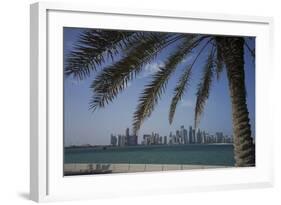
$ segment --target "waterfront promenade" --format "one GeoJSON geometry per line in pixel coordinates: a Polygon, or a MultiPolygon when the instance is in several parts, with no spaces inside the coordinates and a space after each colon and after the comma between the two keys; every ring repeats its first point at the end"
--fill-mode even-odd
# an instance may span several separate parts
{"type": "Polygon", "coordinates": [[[64,175],[75,175],[96,174],[118,173],[125,173],[144,172],[161,171],[182,170],[202,169],[221,168],[226,168],[230,166],[198,165],[188,165],[166,164],[122,164],[100,163],[70,163],[68,164],[64,164],[64,175]]]}

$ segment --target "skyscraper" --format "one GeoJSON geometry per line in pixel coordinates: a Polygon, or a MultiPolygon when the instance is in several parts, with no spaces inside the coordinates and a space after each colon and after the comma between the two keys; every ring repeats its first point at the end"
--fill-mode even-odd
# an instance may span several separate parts
{"type": "Polygon", "coordinates": [[[201,144],[202,142],[202,134],[199,128],[197,129],[196,138],[196,143],[197,143],[201,144]]]}
{"type": "Polygon", "coordinates": [[[206,135],[205,131],[203,131],[202,136],[202,143],[205,144],[206,142],[206,135]]]}
{"type": "Polygon", "coordinates": [[[215,134],[216,138],[216,143],[223,143],[223,133],[221,132],[216,132],[216,136],[215,134]]]}
{"type": "Polygon", "coordinates": [[[144,134],[143,136],[143,140],[145,145],[150,145],[151,143],[151,135],[147,134],[144,134]]]}
{"type": "Polygon", "coordinates": [[[160,144],[160,137],[158,133],[155,133],[155,144],[160,144]]]}
{"type": "Polygon", "coordinates": [[[196,143],[197,142],[196,139],[195,133],[195,129],[192,129],[192,143],[196,143]]]}
{"type": "Polygon", "coordinates": [[[137,145],[138,143],[138,136],[136,135],[130,135],[129,128],[126,128],[126,132],[124,138],[125,136],[125,145],[131,146],[133,145],[137,145]]]}
{"type": "Polygon", "coordinates": [[[126,128],[126,137],[129,137],[129,128],[126,128]]]}
{"type": "Polygon", "coordinates": [[[129,135],[128,139],[127,137],[126,137],[128,140],[127,145],[132,146],[134,146],[138,144],[138,139],[137,135],[129,135]]]}
{"type": "Polygon", "coordinates": [[[112,146],[116,146],[117,144],[117,137],[112,134],[111,135],[110,142],[112,146]]]}
{"type": "Polygon", "coordinates": [[[120,135],[118,135],[118,146],[125,146],[125,138],[127,137],[120,135]]]}
{"type": "Polygon", "coordinates": [[[178,130],[176,130],[176,143],[179,144],[180,142],[180,131],[178,130]]]}
{"type": "Polygon", "coordinates": [[[169,144],[173,144],[173,137],[172,132],[170,132],[169,137],[169,144]]]}
{"type": "Polygon", "coordinates": [[[166,146],[167,142],[167,136],[164,136],[164,143],[166,146]]]}
{"type": "Polygon", "coordinates": [[[192,129],[193,131],[192,126],[190,126],[189,129],[189,143],[192,144],[193,142],[193,134],[192,129]]]}
{"type": "Polygon", "coordinates": [[[180,128],[180,143],[183,144],[185,143],[184,134],[184,127],[183,124],[180,128]]]}
{"type": "Polygon", "coordinates": [[[188,144],[189,143],[188,140],[189,142],[188,138],[188,134],[186,128],[185,130],[184,128],[183,133],[184,144],[188,144]]]}

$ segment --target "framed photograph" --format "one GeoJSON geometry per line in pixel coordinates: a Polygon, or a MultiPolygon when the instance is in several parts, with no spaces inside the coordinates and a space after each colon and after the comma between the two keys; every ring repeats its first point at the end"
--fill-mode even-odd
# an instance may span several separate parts
{"type": "Polygon", "coordinates": [[[69,200],[73,199],[92,198],[183,192],[272,186],[273,178],[272,150],[273,146],[273,134],[270,123],[272,114],[266,109],[271,103],[268,96],[272,71],[272,19],[268,17],[257,17],[170,11],[164,11],[112,8],[98,8],[94,5],[82,5],[54,3],[37,3],[31,5],[31,82],[30,197],[35,201],[69,200]]]}

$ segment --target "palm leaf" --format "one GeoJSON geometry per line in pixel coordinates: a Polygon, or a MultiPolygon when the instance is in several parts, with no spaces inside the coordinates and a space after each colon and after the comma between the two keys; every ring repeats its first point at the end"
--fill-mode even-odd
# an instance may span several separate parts
{"type": "Polygon", "coordinates": [[[211,37],[199,51],[197,55],[193,61],[192,64],[187,67],[181,77],[174,91],[174,95],[171,102],[169,114],[169,123],[171,124],[173,120],[176,108],[178,103],[181,99],[188,85],[188,81],[190,80],[191,71],[194,65],[199,57],[203,51],[208,45],[210,43],[214,40],[211,37]]]}
{"type": "MultiPolygon", "coordinates": [[[[224,61],[223,60],[223,55],[222,51],[221,44],[217,42],[216,45],[216,62],[215,60],[216,67],[216,71],[217,79],[221,78],[220,77],[220,75],[223,70],[224,61]]],[[[218,36],[217,38],[219,38],[218,36]]]]}
{"type": "Polygon", "coordinates": [[[186,89],[187,89],[188,83],[190,79],[191,72],[192,66],[188,66],[183,74],[180,78],[174,91],[174,95],[171,102],[169,114],[169,122],[171,125],[174,117],[174,116],[176,108],[178,103],[182,98],[186,89]]]}
{"type": "Polygon", "coordinates": [[[99,107],[103,107],[117,97],[117,96],[127,85],[128,81],[132,80],[142,69],[143,66],[155,58],[160,51],[168,45],[178,40],[183,37],[181,35],[171,36],[171,34],[159,33],[150,33],[138,43],[138,45],[134,46],[128,51],[126,56],[116,63],[108,67],[103,69],[101,73],[96,77],[91,86],[91,88],[94,94],[90,102],[90,109],[94,110],[99,107]]]}
{"type": "Polygon", "coordinates": [[[184,42],[171,54],[165,63],[165,66],[163,67],[157,72],[152,76],[152,82],[147,85],[141,95],[139,99],[139,103],[135,112],[134,115],[133,129],[135,134],[139,130],[141,125],[145,119],[149,117],[157,104],[160,97],[165,90],[167,84],[170,77],[176,69],[178,64],[183,60],[198,43],[204,39],[200,38],[198,40],[198,36],[193,35],[188,38],[186,38],[184,42]]]}
{"type": "Polygon", "coordinates": [[[199,84],[198,85],[198,89],[196,94],[197,96],[195,108],[195,123],[194,127],[196,128],[199,122],[199,119],[202,113],[207,99],[208,99],[210,91],[211,84],[213,79],[214,72],[213,67],[214,69],[214,62],[213,49],[212,49],[209,54],[204,67],[203,75],[199,84]]]}
{"type": "Polygon", "coordinates": [[[73,51],[66,57],[65,75],[72,75],[77,78],[82,79],[90,75],[90,72],[97,69],[97,67],[106,62],[110,57],[112,61],[116,55],[127,47],[135,43],[136,39],[141,39],[143,34],[142,32],[113,31],[102,30],[98,29],[88,29],[80,35],[79,40],[76,44],[73,51]]]}
{"type": "Polygon", "coordinates": [[[255,49],[250,47],[247,41],[251,39],[252,38],[245,38],[245,39],[244,43],[247,49],[250,53],[251,54],[253,63],[255,63],[255,49]]]}

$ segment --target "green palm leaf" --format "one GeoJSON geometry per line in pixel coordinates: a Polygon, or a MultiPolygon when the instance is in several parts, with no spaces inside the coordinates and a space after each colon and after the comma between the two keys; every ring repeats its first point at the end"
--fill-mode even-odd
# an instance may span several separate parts
{"type": "Polygon", "coordinates": [[[212,49],[209,54],[204,67],[203,75],[199,84],[198,85],[198,89],[196,94],[197,96],[195,108],[195,128],[196,128],[199,122],[199,119],[202,113],[207,99],[208,99],[210,91],[211,84],[213,79],[214,71],[214,56],[213,49],[212,49]]]}
{"type": "MultiPolygon", "coordinates": [[[[216,62],[215,60],[216,67],[215,65],[217,78],[218,80],[220,77],[221,72],[222,74],[223,68],[224,63],[223,58],[221,44],[217,43],[216,44],[216,62]]],[[[221,37],[216,37],[219,38],[221,37]]]]}
{"type": "Polygon", "coordinates": [[[248,43],[248,40],[249,42],[252,38],[250,36],[249,38],[245,38],[244,44],[247,49],[250,53],[252,57],[252,61],[254,65],[255,63],[255,49],[250,47],[248,43]]]}
{"type": "Polygon", "coordinates": [[[172,43],[184,37],[181,35],[173,36],[172,39],[170,34],[160,33],[150,33],[136,45],[131,48],[128,52],[126,56],[116,63],[108,67],[103,69],[101,73],[96,77],[91,86],[91,88],[94,94],[90,102],[90,109],[94,110],[99,107],[103,107],[117,97],[118,93],[122,91],[127,85],[128,81],[132,80],[142,69],[144,65],[148,63],[156,57],[159,52],[171,43],[172,43]]]}
{"type": "Polygon", "coordinates": [[[184,42],[176,49],[174,53],[170,55],[165,63],[165,66],[163,67],[157,72],[152,76],[152,82],[147,85],[141,95],[139,99],[139,103],[135,112],[134,115],[133,129],[135,133],[139,130],[141,125],[145,119],[149,117],[157,104],[160,97],[165,90],[167,84],[170,77],[176,69],[178,64],[188,55],[197,44],[201,42],[202,38],[197,38],[198,36],[191,35],[190,37],[186,38],[184,42]]]}
{"type": "Polygon", "coordinates": [[[174,95],[171,102],[169,114],[169,123],[171,124],[173,120],[176,108],[179,101],[182,97],[188,85],[188,81],[190,80],[191,71],[194,65],[199,57],[203,51],[213,39],[211,37],[199,51],[197,55],[193,61],[192,64],[187,67],[185,71],[182,75],[174,91],[174,95]]]}
{"type": "Polygon", "coordinates": [[[113,60],[117,55],[117,54],[131,46],[145,37],[145,33],[141,32],[112,31],[102,30],[94,29],[88,29],[82,33],[79,39],[80,39],[76,44],[74,50],[66,57],[65,75],[72,75],[77,78],[82,79],[89,76],[91,71],[95,70],[109,59],[113,60]]]}
{"type": "Polygon", "coordinates": [[[187,89],[188,83],[190,79],[192,66],[188,66],[185,70],[183,74],[181,76],[174,91],[174,95],[171,102],[169,114],[169,122],[171,125],[174,117],[174,116],[176,108],[178,103],[182,98],[186,89],[187,89]]]}

